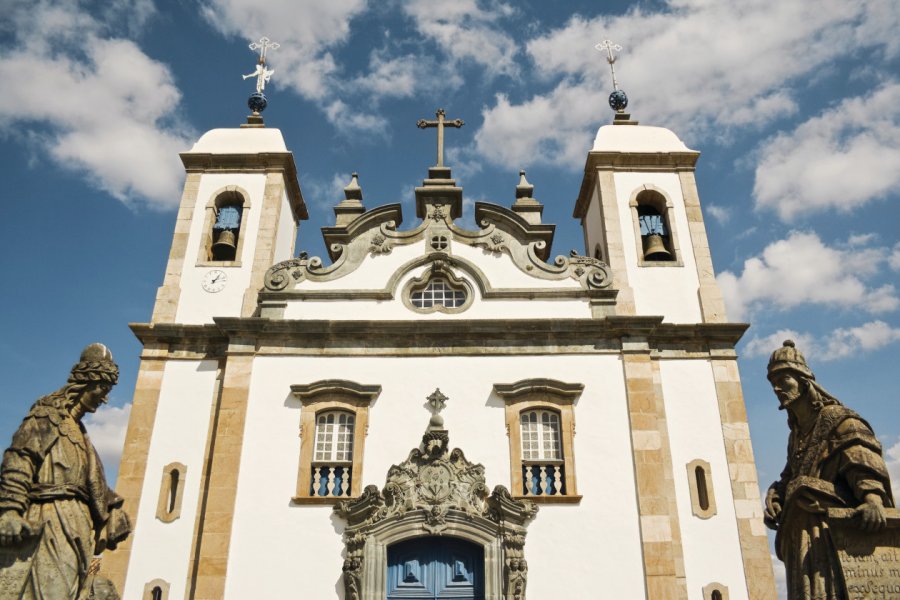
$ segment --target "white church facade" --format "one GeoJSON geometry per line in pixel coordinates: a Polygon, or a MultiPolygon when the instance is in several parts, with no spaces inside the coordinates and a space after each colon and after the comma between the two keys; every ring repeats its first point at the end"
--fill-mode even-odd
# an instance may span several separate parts
{"type": "Polygon", "coordinates": [[[416,219],[404,218],[399,203],[367,208],[355,175],[324,234],[330,261],[294,253],[298,222],[307,216],[294,162],[279,130],[255,124],[207,132],[182,158],[187,174],[166,273],[149,323],[131,325],[144,347],[117,487],[136,526],[131,540],[103,558],[103,569],[127,599],[438,599],[770,599],[776,594],[734,346],[747,326],[728,322],[714,277],[694,175],[698,155],[668,130],[635,124],[620,114],[614,124],[599,128],[573,214],[584,225],[585,253],[554,257],[550,252],[554,232],[523,173],[511,206],[475,203],[476,231],[460,227],[463,191],[440,160],[415,193],[416,219]]]}

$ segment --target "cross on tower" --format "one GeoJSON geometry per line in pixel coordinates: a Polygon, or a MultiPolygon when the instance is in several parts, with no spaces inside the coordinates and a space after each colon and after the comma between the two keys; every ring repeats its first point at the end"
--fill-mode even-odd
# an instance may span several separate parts
{"type": "Polygon", "coordinates": [[[607,55],[607,61],[611,68],[614,90],[619,90],[616,78],[614,66],[617,57],[612,52],[619,52],[622,50],[622,46],[607,39],[595,45],[595,49],[601,52],[606,51],[607,55]]]}
{"type": "Polygon", "coordinates": [[[427,128],[436,127],[438,131],[437,154],[437,160],[436,167],[443,167],[444,130],[445,127],[461,128],[464,124],[464,120],[456,119],[451,121],[445,120],[445,111],[441,108],[436,111],[437,120],[429,120],[421,119],[417,121],[417,127],[424,129],[427,128]]]}

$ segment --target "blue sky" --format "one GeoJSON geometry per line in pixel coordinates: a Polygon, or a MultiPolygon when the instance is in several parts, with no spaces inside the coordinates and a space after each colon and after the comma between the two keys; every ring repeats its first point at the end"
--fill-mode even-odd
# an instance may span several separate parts
{"type": "Polygon", "coordinates": [[[900,235],[900,6],[896,1],[770,0],[724,3],[709,0],[627,3],[462,0],[451,2],[253,0],[58,2],[6,0],[0,30],[0,149],[3,172],[0,345],[0,371],[7,390],[0,411],[0,437],[7,440],[33,399],[60,386],[83,344],[98,340],[109,344],[122,368],[122,380],[91,430],[107,456],[115,456],[132,394],[140,347],[126,323],[147,321],[164,270],[184,173],[177,155],[209,128],[238,126],[244,120],[255,57],[246,44],[265,35],[282,44],[269,58],[276,71],[268,88],[267,126],[280,128],[295,158],[312,219],[302,224],[298,249],[325,256],[318,228],[329,224],[351,171],[359,171],[367,207],[402,201],[409,226],[414,218],[412,190],[433,162],[434,134],[414,127],[440,107],[467,125],[447,132],[448,161],[465,192],[469,224],[474,200],[511,205],[519,169],[526,168],[547,222],[558,224],[554,254],[583,248],[580,226],[571,216],[588,150],[597,128],[613,118],[605,98],[612,89],[608,66],[593,44],[609,37],[624,47],[616,71],[634,119],[671,128],[701,154],[697,174],[713,258],[731,318],[753,324],[740,345],[742,374],[761,482],[765,488],[783,465],[787,428],[764,376],[767,355],[786,337],[795,337],[823,385],[869,420],[888,449],[896,477],[900,459],[900,414],[893,374],[900,345],[900,235]]]}

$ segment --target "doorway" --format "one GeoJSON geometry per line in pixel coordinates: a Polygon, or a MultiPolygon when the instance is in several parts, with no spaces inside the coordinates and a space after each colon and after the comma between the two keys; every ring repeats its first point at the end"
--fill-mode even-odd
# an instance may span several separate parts
{"type": "Polygon", "coordinates": [[[411,539],[388,547],[388,563],[387,600],[484,600],[484,552],[482,546],[456,538],[438,536],[411,539]]]}

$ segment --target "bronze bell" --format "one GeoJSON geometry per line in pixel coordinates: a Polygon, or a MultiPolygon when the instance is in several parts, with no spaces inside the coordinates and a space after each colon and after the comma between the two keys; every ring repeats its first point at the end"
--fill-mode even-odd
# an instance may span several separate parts
{"type": "Polygon", "coordinates": [[[236,250],[235,235],[233,231],[229,229],[225,229],[220,232],[216,241],[212,247],[213,260],[226,261],[235,259],[236,250]]]}
{"type": "Polygon", "coordinates": [[[672,254],[666,249],[661,235],[655,234],[651,234],[643,237],[644,256],[644,260],[653,261],[669,261],[673,259],[672,254]]]}

